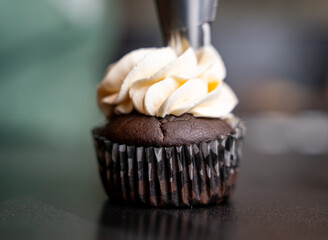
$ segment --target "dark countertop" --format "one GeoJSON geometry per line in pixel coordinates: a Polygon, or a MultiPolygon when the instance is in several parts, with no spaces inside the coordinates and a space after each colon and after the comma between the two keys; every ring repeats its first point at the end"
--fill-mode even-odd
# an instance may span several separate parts
{"type": "Polygon", "coordinates": [[[269,155],[252,152],[246,145],[236,189],[230,202],[217,206],[177,209],[160,209],[119,206],[108,203],[98,178],[94,154],[91,147],[86,149],[83,154],[61,152],[56,155],[56,151],[36,153],[14,153],[2,151],[1,158],[9,160],[0,162],[1,201],[0,206],[0,239],[165,239],[328,239],[328,157],[324,155],[305,155],[295,154],[269,155]],[[37,165],[30,166],[22,161],[33,161],[37,165]],[[63,161],[59,163],[55,160],[60,156],[63,161]]]}

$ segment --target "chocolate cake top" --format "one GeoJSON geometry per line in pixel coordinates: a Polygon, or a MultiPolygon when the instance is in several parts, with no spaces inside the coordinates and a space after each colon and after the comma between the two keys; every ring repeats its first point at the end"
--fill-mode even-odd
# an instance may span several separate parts
{"type": "Polygon", "coordinates": [[[110,120],[108,124],[100,130],[100,135],[105,137],[109,140],[119,143],[136,146],[152,146],[156,147],[177,146],[186,145],[208,141],[214,140],[226,135],[232,131],[232,129],[224,120],[216,118],[198,118],[194,117],[190,114],[185,114],[178,116],[169,115],[163,118],[148,116],[136,113],[122,115],[116,116],[110,120]]]}

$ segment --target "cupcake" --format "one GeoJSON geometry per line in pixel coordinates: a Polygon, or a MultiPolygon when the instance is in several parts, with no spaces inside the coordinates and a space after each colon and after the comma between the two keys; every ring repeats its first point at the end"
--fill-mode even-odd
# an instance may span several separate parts
{"type": "Polygon", "coordinates": [[[123,202],[127,204],[141,204],[153,206],[188,206],[214,204],[220,203],[229,197],[235,184],[239,164],[241,143],[245,132],[244,123],[232,113],[238,102],[237,98],[231,89],[224,81],[226,74],[225,66],[219,54],[210,44],[197,50],[190,48],[178,55],[172,47],[138,49],[127,54],[109,67],[104,79],[97,88],[97,99],[99,107],[108,121],[105,124],[93,130],[93,134],[102,182],[110,200],[114,202],[123,202]]]}

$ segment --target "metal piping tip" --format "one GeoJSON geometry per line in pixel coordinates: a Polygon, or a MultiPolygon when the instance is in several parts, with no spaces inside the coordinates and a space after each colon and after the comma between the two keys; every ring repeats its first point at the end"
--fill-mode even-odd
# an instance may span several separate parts
{"type": "Polygon", "coordinates": [[[180,53],[190,46],[197,49],[205,45],[210,44],[211,34],[211,22],[215,21],[218,0],[156,0],[158,14],[159,16],[162,33],[164,37],[166,45],[172,46],[180,53]]]}

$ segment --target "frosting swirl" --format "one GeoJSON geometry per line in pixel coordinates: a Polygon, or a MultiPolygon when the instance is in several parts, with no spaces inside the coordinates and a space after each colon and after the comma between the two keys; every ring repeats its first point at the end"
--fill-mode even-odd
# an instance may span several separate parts
{"type": "Polygon", "coordinates": [[[178,116],[188,112],[196,117],[223,118],[227,118],[238,102],[237,97],[228,85],[223,81],[226,75],[226,70],[223,62],[219,54],[211,45],[202,48],[196,51],[191,48],[189,48],[179,56],[171,47],[138,49],[127,54],[117,62],[109,66],[107,73],[105,77],[98,87],[97,92],[97,100],[100,108],[107,118],[114,112],[122,114],[130,113],[134,109],[146,115],[161,117],[171,114],[178,116]]]}

